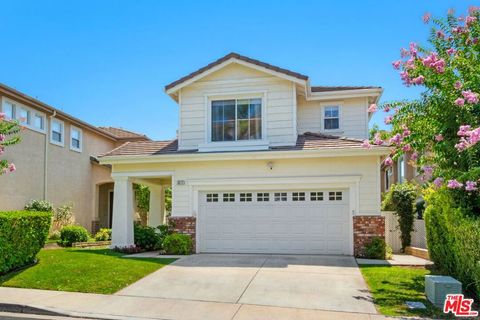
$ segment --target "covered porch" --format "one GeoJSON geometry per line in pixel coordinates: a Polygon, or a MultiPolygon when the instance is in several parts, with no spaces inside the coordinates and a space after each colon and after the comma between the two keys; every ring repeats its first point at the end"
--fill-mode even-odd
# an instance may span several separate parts
{"type": "Polygon", "coordinates": [[[150,193],[147,221],[148,226],[156,227],[162,224],[166,223],[165,191],[172,186],[172,182],[173,172],[157,172],[153,173],[137,172],[120,172],[112,174],[113,182],[113,201],[112,224],[112,247],[124,247],[134,245],[134,236],[133,225],[137,215],[137,207],[134,188],[134,184],[139,184],[148,186],[150,193]]]}

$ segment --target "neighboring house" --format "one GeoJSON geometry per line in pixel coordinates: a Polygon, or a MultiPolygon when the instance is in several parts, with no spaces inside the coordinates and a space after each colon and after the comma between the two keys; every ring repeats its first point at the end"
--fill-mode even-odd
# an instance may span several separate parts
{"type": "Polygon", "coordinates": [[[7,119],[18,119],[24,128],[21,133],[22,142],[7,149],[4,156],[16,165],[18,170],[13,174],[4,175],[0,179],[0,210],[22,210],[26,203],[33,199],[45,199],[57,206],[69,203],[73,205],[76,221],[93,232],[100,227],[107,227],[111,225],[110,210],[113,197],[113,184],[110,167],[99,164],[95,156],[109,151],[129,141],[149,140],[147,137],[116,128],[98,128],[78,119],[7,86],[0,84],[0,112],[5,113],[7,119]]]}
{"type": "Polygon", "coordinates": [[[384,165],[382,160],[381,173],[381,192],[383,193],[389,190],[392,184],[402,183],[406,181],[411,181],[418,177],[417,176],[416,168],[408,163],[411,156],[410,152],[401,156],[398,160],[394,162],[392,166],[388,166],[384,165]]]}
{"type": "Polygon", "coordinates": [[[380,160],[389,152],[388,148],[378,146],[368,149],[361,147],[362,140],[368,138],[369,104],[377,102],[382,92],[381,87],[331,87],[311,86],[307,76],[232,53],[166,86],[166,93],[179,105],[178,139],[170,141],[152,141],[130,142],[99,157],[100,163],[112,166],[115,194],[113,218],[113,246],[133,245],[133,198],[132,183],[142,183],[151,186],[149,224],[156,225],[165,221],[163,191],[166,186],[172,186],[172,208],[171,219],[177,231],[189,234],[194,238],[196,252],[331,254],[356,255],[373,236],[384,236],[384,220],[380,211],[380,160]]]}

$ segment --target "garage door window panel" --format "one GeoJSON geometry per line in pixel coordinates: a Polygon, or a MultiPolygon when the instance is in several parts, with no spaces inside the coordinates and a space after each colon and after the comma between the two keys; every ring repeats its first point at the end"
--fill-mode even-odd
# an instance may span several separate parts
{"type": "Polygon", "coordinates": [[[209,202],[218,202],[218,194],[216,193],[208,193],[210,194],[206,194],[206,201],[209,202]]]}
{"type": "Polygon", "coordinates": [[[274,194],[274,201],[277,202],[286,202],[288,198],[286,192],[277,192],[275,193],[274,194]]]}
{"type": "Polygon", "coordinates": [[[292,201],[305,201],[305,192],[293,192],[292,195],[292,201]]]}
{"type": "Polygon", "coordinates": [[[323,201],[324,199],[324,197],[323,192],[310,192],[310,201],[323,201]]]}
{"type": "Polygon", "coordinates": [[[235,202],[235,193],[223,193],[223,202],[235,202]]]}
{"type": "Polygon", "coordinates": [[[252,193],[240,193],[240,202],[252,202],[252,193]]]}
{"type": "Polygon", "coordinates": [[[334,192],[329,192],[329,200],[332,201],[341,201],[343,197],[343,195],[341,191],[332,191],[334,192]]]}
{"type": "Polygon", "coordinates": [[[257,193],[257,202],[268,202],[270,197],[269,198],[269,193],[257,193]]]}

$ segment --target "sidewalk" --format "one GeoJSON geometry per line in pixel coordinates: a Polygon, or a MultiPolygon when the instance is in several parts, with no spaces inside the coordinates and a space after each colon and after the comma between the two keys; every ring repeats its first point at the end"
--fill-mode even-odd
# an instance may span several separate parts
{"type": "Polygon", "coordinates": [[[186,320],[200,319],[217,320],[285,320],[290,319],[313,320],[342,319],[379,320],[388,318],[380,315],[357,313],[348,313],[294,308],[284,308],[254,305],[183,300],[126,296],[93,294],[43,290],[0,287],[0,311],[9,311],[13,309],[4,309],[12,305],[21,310],[22,306],[51,312],[59,315],[107,319],[141,319],[186,320]]]}

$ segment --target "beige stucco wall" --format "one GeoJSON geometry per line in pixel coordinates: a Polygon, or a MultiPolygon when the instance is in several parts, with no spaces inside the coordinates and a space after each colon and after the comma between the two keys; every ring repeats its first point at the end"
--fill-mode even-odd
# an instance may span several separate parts
{"type": "Polygon", "coordinates": [[[46,192],[47,200],[57,206],[68,203],[73,203],[76,221],[90,230],[92,220],[96,218],[97,212],[96,185],[105,182],[111,182],[110,169],[91,162],[90,156],[102,154],[114,148],[114,142],[107,138],[82,127],[83,133],[82,153],[70,150],[70,131],[71,123],[65,119],[61,119],[64,123],[65,140],[64,147],[57,146],[49,142],[49,133],[50,123],[48,119],[46,134],[26,128],[21,133],[22,140],[20,144],[7,148],[2,158],[15,163],[17,171],[12,174],[0,176],[0,210],[13,210],[22,209],[27,202],[33,199],[43,199],[45,192],[45,143],[47,138],[47,187],[46,192]]]}
{"type": "MultiPolygon", "coordinates": [[[[278,185],[278,190],[295,188],[300,189],[305,188],[302,178],[313,177],[317,176],[322,177],[360,175],[358,201],[359,205],[356,214],[365,215],[380,215],[380,164],[378,156],[358,156],[327,158],[287,159],[275,159],[273,152],[271,160],[216,161],[161,163],[135,164],[113,165],[113,172],[173,172],[172,190],[173,194],[173,201],[172,216],[185,216],[194,215],[190,181],[194,180],[199,181],[203,180],[220,179],[231,180],[237,178],[251,179],[288,178],[298,178],[298,184],[288,186],[278,185]],[[273,170],[269,169],[267,165],[269,161],[273,162],[273,170]],[[183,185],[177,184],[180,179],[187,182],[183,185]]],[[[253,187],[246,185],[246,190],[253,187]]]]}

